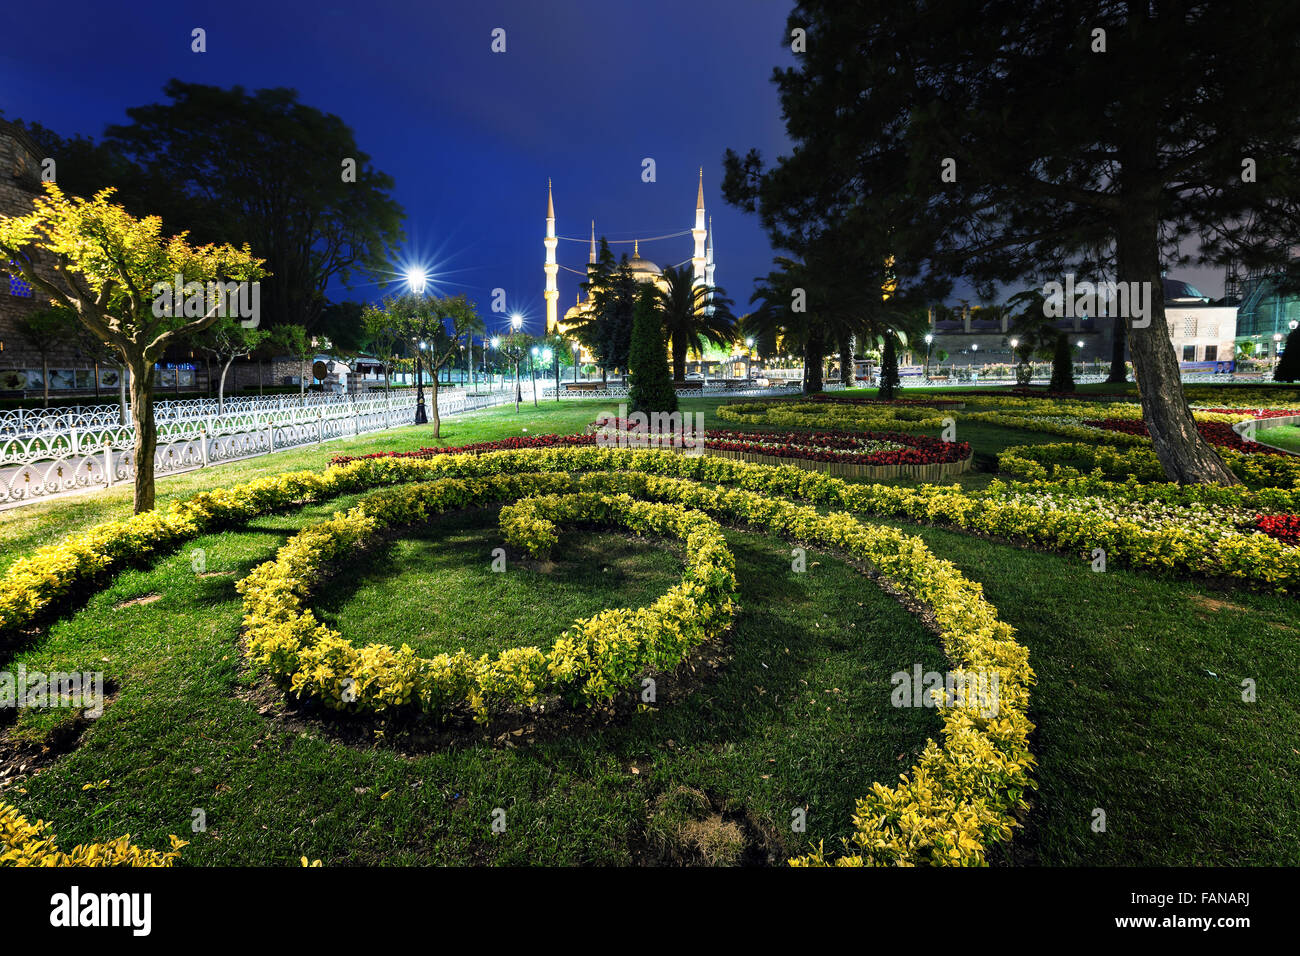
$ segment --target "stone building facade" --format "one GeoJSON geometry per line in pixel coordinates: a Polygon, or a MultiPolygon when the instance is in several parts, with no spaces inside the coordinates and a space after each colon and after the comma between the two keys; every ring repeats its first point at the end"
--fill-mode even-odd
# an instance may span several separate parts
{"type": "MultiPolygon", "coordinates": [[[[10,391],[34,370],[40,375],[41,357],[21,333],[20,320],[48,304],[25,280],[0,273],[0,392],[10,391]]],[[[42,151],[24,130],[0,119],[0,215],[12,216],[30,213],[32,200],[40,193],[42,151]]],[[[49,358],[50,369],[59,371],[57,381],[66,387],[75,386],[80,368],[84,386],[92,387],[90,364],[79,354],[74,341],[55,343],[49,358]]],[[[21,388],[32,384],[24,381],[21,388]]]]}

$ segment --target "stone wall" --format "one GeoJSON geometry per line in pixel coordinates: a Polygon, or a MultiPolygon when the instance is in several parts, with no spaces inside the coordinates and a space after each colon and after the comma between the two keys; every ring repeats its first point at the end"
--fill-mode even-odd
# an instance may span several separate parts
{"type": "MultiPolygon", "coordinates": [[[[30,212],[33,199],[40,193],[41,152],[39,146],[21,129],[0,119],[0,216],[24,215],[30,212]]],[[[13,383],[13,371],[41,368],[41,358],[20,333],[17,322],[20,318],[46,306],[47,302],[25,283],[0,272],[0,390],[13,383]]],[[[49,367],[66,371],[91,369],[91,365],[77,350],[74,342],[70,339],[53,350],[49,367]]]]}

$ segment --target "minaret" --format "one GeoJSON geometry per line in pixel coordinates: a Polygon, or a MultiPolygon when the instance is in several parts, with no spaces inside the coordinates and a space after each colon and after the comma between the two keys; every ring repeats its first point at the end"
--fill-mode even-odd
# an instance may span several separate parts
{"type": "Polygon", "coordinates": [[[594,225],[594,219],[591,224],[591,240],[589,256],[589,263],[594,265],[597,261],[597,250],[594,225]]]}
{"type": "Polygon", "coordinates": [[[551,179],[548,179],[548,200],[546,236],[544,243],[546,250],[546,260],[544,268],[546,275],[546,286],[544,295],[546,302],[546,318],[545,333],[550,334],[558,329],[558,288],[557,284],[558,268],[556,257],[557,240],[555,230],[555,215],[553,203],[551,179]]]}
{"type": "Polygon", "coordinates": [[[714,260],[714,237],[712,223],[712,217],[708,216],[708,234],[706,252],[705,283],[710,287],[714,286],[715,263],[714,260]]]}
{"type": "Polygon", "coordinates": [[[698,285],[706,282],[706,267],[705,239],[707,234],[702,176],[704,172],[700,166],[700,175],[695,216],[695,227],[691,230],[694,241],[694,254],[692,258],[693,284],[698,285]]]}

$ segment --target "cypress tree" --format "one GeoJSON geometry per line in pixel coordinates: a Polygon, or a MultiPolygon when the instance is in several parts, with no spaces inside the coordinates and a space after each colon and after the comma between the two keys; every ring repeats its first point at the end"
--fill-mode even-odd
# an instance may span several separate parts
{"type": "Polygon", "coordinates": [[[638,293],[634,310],[631,339],[628,356],[629,368],[629,397],[632,412],[676,412],[677,401],[667,357],[667,342],[652,287],[643,287],[638,293]]]}
{"type": "Polygon", "coordinates": [[[1274,381],[1291,383],[1300,380],[1300,326],[1290,332],[1286,340],[1285,347],[1274,373],[1274,381]]]}
{"type": "Polygon", "coordinates": [[[887,400],[892,400],[900,389],[897,356],[894,338],[892,334],[886,334],[884,338],[880,384],[878,391],[878,397],[887,400]]]}
{"type": "Polygon", "coordinates": [[[1076,388],[1073,373],[1073,365],[1068,336],[1063,332],[1058,332],[1053,356],[1051,377],[1049,385],[1049,392],[1074,392],[1076,388]]]}

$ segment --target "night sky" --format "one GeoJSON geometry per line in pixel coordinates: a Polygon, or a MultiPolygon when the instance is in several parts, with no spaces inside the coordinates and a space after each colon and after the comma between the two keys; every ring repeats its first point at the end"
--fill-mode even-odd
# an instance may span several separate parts
{"type": "MultiPolygon", "coordinates": [[[[126,121],[125,108],[163,100],[162,87],[170,77],[225,87],[293,87],[304,103],[342,117],[376,167],[396,179],[395,195],[406,211],[406,257],[431,266],[439,292],[467,292],[494,331],[504,322],[489,312],[491,288],[502,287],[536,333],[544,322],[544,236],[547,178],[554,180],[558,235],[586,238],[594,216],[598,234],[617,240],[679,232],[693,225],[698,170],[704,167],[706,205],[715,222],[716,281],[743,307],[773,254],[755,218],[723,204],[719,190],[723,150],[758,147],[769,160],[788,149],[770,71],[793,60],[782,38],[789,5],[785,0],[656,0],[644,3],[604,0],[349,3],[213,2],[65,0],[56,6],[11,11],[0,56],[0,106],[6,118],[36,121],[61,133],[101,136],[106,125],[126,121]],[[207,30],[207,53],[192,54],[190,30],[207,30]],[[507,52],[491,53],[491,31],[506,29],[507,52]],[[657,161],[657,183],[641,182],[644,157],[657,161]]],[[[642,245],[641,254],[663,266],[690,258],[690,235],[642,245]]],[[[334,299],[377,300],[382,290],[355,279],[352,289],[331,288],[334,299]]],[[[560,265],[583,270],[587,245],[560,241],[560,265]]],[[[580,277],[560,269],[560,314],[574,302],[580,277]]]]}

